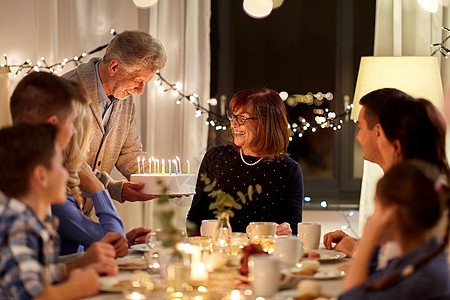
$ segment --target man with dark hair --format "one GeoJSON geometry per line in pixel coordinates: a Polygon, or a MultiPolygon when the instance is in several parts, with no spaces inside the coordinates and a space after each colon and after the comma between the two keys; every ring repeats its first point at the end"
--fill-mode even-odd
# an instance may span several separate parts
{"type": "Polygon", "coordinates": [[[57,220],[48,215],[50,204],[66,202],[65,191],[68,175],[63,165],[61,149],[56,141],[57,128],[50,124],[34,125],[23,124],[17,126],[0,129],[0,187],[9,198],[4,199],[0,206],[0,299],[25,299],[39,297],[46,299],[56,295],[68,299],[88,296],[96,293],[99,285],[98,276],[94,267],[88,267],[72,271],[64,265],[58,264],[59,238],[56,232],[57,220]]]}
{"type": "Polygon", "coordinates": [[[129,181],[132,173],[137,173],[136,157],[149,155],[142,150],[142,145],[136,122],[136,108],[132,97],[132,93],[142,94],[146,85],[154,76],[157,71],[163,68],[166,62],[166,54],[163,46],[160,41],[148,34],[140,31],[124,31],[113,38],[107,48],[103,58],[93,58],[88,62],[80,65],[75,69],[63,75],[63,77],[80,82],[87,94],[94,119],[94,136],[90,146],[87,162],[92,168],[98,170],[97,175],[101,181],[107,188],[112,198],[120,202],[127,201],[144,201],[156,197],[139,192],[144,187],[144,183],[112,180],[109,174],[115,166],[129,181]]]}
{"type": "MultiPolygon", "coordinates": [[[[66,148],[71,138],[76,131],[74,126],[74,122],[77,117],[77,111],[75,107],[75,102],[88,103],[79,84],[46,72],[32,72],[21,80],[16,87],[11,97],[10,108],[14,126],[21,124],[28,124],[49,123],[54,125],[58,128],[57,139],[58,146],[62,149],[66,148]]],[[[114,258],[116,254],[114,249],[111,250],[109,244],[119,244],[118,242],[125,239],[119,233],[109,232],[101,241],[102,243],[93,243],[82,257],[64,257],[64,261],[72,263],[69,267],[74,267],[83,266],[95,262],[99,262],[99,272],[112,274],[117,271],[114,267],[114,258]]],[[[0,205],[8,199],[0,198],[0,205]]],[[[11,173],[11,168],[6,170],[11,173]]]]}
{"type": "Polygon", "coordinates": [[[358,118],[358,124],[359,130],[356,138],[359,142],[363,150],[363,159],[372,162],[376,164],[380,164],[382,159],[381,154],[378,148],[376,140],[380,133],[381,128],[379,118],[382,106],[387,101],[392,97],[397,97],[403,95],[410,97],[402,91],[392,88],[383,88],[370,92],[360,99],[360,103],[362,106],[358,118]]]}
{"type": "Polygon", "coordinates": [[[16,87],[11,97],[10,108],[13,124],[26,123],[32,124],[41,123],[48,123],[56,125],[59,129],[58,134],[58,142],[63,150],[67,146],[73,134],[76,132],[72,122],[77,118],[77,114],[74,101],[87,102],[78,84],[52,74],[44,72],[32,72],[21,80],[16,87]]]}
{"type": "MultiPolygon", "coordinates": [[[[358,120],[358,126],[359,130],[356,138],[361,145],[363,152],[363,159],[381,166],[383,163],[383,159],[377,143],[377,139],[380,135],[382,130],[379,117],[383,106],[390,99],[398,97],[403,97],[407,99],[413,99],[411,96],[397,89],[391,88],[383,88],[371,92],[367,94],[360,99],[360,103],[362,107],[359,113],[358,120]]],[[[337,230],[324,235],[324,244],[327,249],[332,249],[332,243],[336,243],[334,250],[345,252],[348,256],[352,256],[356,248],[355,245],[355,239],[351,237],[341,230],[337,230]]],[[[360,214],[362,214],[363,207],[361,207],[367,203],[361,203],[360,210],[360,214]]]]}

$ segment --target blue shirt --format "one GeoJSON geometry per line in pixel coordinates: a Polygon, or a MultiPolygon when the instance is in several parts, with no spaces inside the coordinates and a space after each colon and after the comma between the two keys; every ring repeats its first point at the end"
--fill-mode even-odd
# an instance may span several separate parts
{"type": "Polygon", "coordinates": [[[123,223],[117,211],[107,190],[103,190],[92,194],[91,195],[96,214],[100,223],[94,221],[83,214],[76,199],[67,194],[67,200],[64,204],[52,205],[52,214],[56,216],[60,219],[60,224],[58,232],[61,237],[61,248],[60,255],[66,255],[78,252],[82,252],[86,249],[93,243],[100,240],[108,232],[118,232],[125,236],[123,223]]]}
{"type": "MultiPolygon", "coordinates": [[[[408,276],[402,278],[395,284],[389,287],[383,289],[372,291],[368,290],[365,285],[357,286],[343,294],[338,298],[343,300],[348,299],[354,300],[359,299],[450,299],[450,281],[446,256],[445,252],[439,253],[439,255],[420,267],[408,276]]],[[[385,268],[369,274],[368,283],[370,284],[389,275],[400,272],[405,267],[415,262],[419,259],[429,254],[439,247],[442,242],[440,239],[433,238],[414,251],[402,257],[390,260],[385,268]]]]}
{"type": "Polygon", "coordinates": [[[57,227],[58,219],[48,216],[43,223],[38,219],[33,210],[28,207],[23,203],[13,198],[6,198],[0,195],[0,218],[0,299],[30,299],[38,296],[44,291],[46,286],[51,285],[59,281],[65,269],[62,265],[58,264],[59,238],[55,228],[57,227]]]}
{"type": "Polygon", "coordinates": [[[104,111],[102,115],[103,125],[105,129],[107,125],[110,118],[110,116],[111,112],[107,113],[108,107],[111,111],[112,110],[114,103],[118,101],[118,99],[112,96],[111,95],[111,100],[107,95],[103,87],[99,74],[98,69],[98,64],[102,61],[99,61],[94,64],[95,68],[98,91],[99,103],[104,106],[104,111]]]}

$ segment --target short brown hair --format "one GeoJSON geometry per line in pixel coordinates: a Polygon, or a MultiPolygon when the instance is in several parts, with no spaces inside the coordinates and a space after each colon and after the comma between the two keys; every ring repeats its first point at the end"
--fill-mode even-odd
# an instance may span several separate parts
{"type": "Polygon", "coordinates": [[[57,132],[57,128],[51,124],[20,124],[10,127],[6,127],[0,130],[0,161],[2,162],[0,166],[0,190],[10,197],[17,197],[22,196],[29,192],[30,186],[30,177],[35,167],[41,164],[48,169],[51,168],[51,161],[55,153],[55,144],[57,132]]]}
{"type": "Polygon", "coordinates": [[[103,57],[103,63],[108,64],[113,60],[117,60],[123,67],[126,72],[132,72],[144,68],[149,68],[154,71],[162,69],[166,62],[167,58],[165,50],[161,42],[147,33],[140,31],[135,30],[131,31],[124,31],[114,37],[109,44],[103,57]]]}
{"type": "Polygon", "coordinates": [[[73,109],[72,101],[78,101],[82,103],[87,103],[83,90],[79,84],[61,77],[45,72],[32,72],[21,80],[16,87],[11,97],[10,108],[13,124],[24,123],[43,123],[45,120],[53,115],[57,116],[60,121],[64,122],[67,117],[73,109]]]}
{"type": "MultiPolygon", "coordinates": [[[[270,161],[275,159],[280,160],[287,155],[287,149],[289,142],[290,131],[288,127],[287,114],[285,105],[278,93],[273,90],[265,88],[259,88],[244,90],[237,92],[231,100],[229,106],[232,111],[236,111],[240,108],[252,110],[252,117],[257,118],[258,125],[257,130],[257,135],[259,138],[255,146],[258,151],[262,153],[265,160],[270,161]]],[[[238,147],[234,145],[236,149],[238,147]]]]}
{"type": "Polygon", "coordinates": [[[371,129],[379,122],[379,117],[383,104],[392,97],[396,97],[413,98],[405,93],[397,89],[393,88],[383,88],[371,92],[365,95],[361,98],[359,102],[365,109],[364,117],[367,123],[368,128],[371,129]]]}

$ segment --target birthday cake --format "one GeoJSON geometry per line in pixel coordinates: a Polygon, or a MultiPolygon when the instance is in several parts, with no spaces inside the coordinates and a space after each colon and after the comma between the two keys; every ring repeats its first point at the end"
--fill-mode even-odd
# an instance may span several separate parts
{"type": "Polygon", "coordinates": [[[136,182],[141,182],[145,183],[145,187],[140,191],[147,194],[156,195],[161,195],[163,192],[163,188],[167,188],[167,195],[190,195],[195,194],[195,189],[196,183],[195,174],[184,174],[186,173],[170,174],[163,174],[132,174],[129,181],[136,182]]]}

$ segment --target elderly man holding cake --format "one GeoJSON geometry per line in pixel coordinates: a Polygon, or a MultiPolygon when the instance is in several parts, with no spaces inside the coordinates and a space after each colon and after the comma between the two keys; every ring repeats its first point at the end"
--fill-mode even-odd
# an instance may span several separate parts
{"type": "MultiPolygon", "coordinates": [[[[207,152],[201,164],[199,174],[205,174],[212,180],[217,182],[216,188],[234,196],[240,191],[246,191],[248,186],[259,184],[262,188],[262,194],[254,195],[252,201],[247,201],[240,210],[234,210],[235,216],[229,220],[233,231],[245,232],[249,222],[262,221],[274,222],[278,224],[276,234],[280,235],[296,233],[298,223],[302,221],[303,185],[302,171],[298,163],[287,155],[287,149],[290,132],[288,125],[286,108],[278,93],[269,89],[261,88],[240,91],[231,100],[227,114],[229,120],[233,141],[232,145],[214,147],[207,152]]],[[[197,225],[197,230],[190,230],[190,235],[198,235],[202,220],[215,218],[213,214],[209,209],[209,205],[213,201],[204,190],[205,183],[198,179],[194,198],[187,219],[197,225]]]]}
{"type": "MultiPolygon", "coordinates": [[[[141,193],[144,183],[121,181],[115,181],[108,175],[115,166],[129,180],[130,175],[137,172],[136,159],[141,156],[149,157],[147,153],[143,152],[136,122],[136,108],[131,94],[136,93],[141,95],[144,91],[145,86],[166,63],[166,54],[163,46],[160,41],[146,33],[138,31],[125,31],[115,36],[107,48],[103,58],[93,58],[89,62],[81,64],[75,69],[63,75],[65,78],[80,82],[86,92],[94,119],[94,132],[87,161],[91,168],[96,171],[96,175],[107,188],[112,198],[120,202],[129,201],[143,201],[155,198],[155,196],[141,193]]],[[[92,201],[87,201],[84,206],[84,213],[89,214],[92,207],[92,201]]]]}

